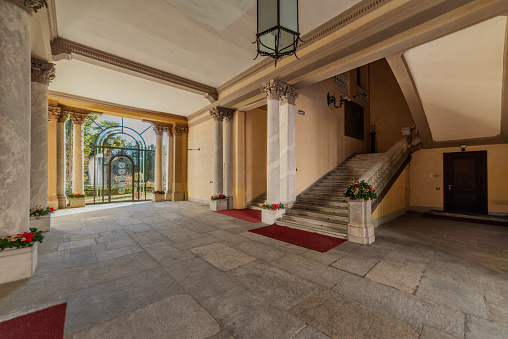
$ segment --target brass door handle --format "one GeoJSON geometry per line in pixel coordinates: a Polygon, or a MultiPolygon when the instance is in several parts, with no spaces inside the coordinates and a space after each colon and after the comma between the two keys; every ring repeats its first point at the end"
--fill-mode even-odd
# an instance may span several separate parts
{"type": "Polygon", "coordinates": [[[448,185],[448,189],[451,190],[453,186],[454,185],[448,185]]]}

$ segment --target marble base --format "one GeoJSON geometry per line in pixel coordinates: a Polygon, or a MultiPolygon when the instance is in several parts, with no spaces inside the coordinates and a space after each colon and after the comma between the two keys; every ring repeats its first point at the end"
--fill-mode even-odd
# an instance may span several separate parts
{"type": "Polygon", "coordinates": [[[349,200],[348,204],[349,212],[348,237],[348,241],[366,245],[373,243],[375,240],[374,228],[371,217],[372,213],[371,206],[371,200],[349,200]]]}
{"type": "Polygon", "coordinates": [[[184,193],[182,192],[176,192],[174,193],[173,194],[173,199],[171,200],[176,201],[183,201],[184,199],[184,193]]]}
{"type": "Polygon", "coordinates": [[[285,213],[285,209],[275,210],[269,210],[263,209],[262,212],[262,222],[271,225],[275,223],[277,219],[280,219],[285,213]]]}
{"type": "Polygon", "coordinates": [[[170,191],[169,193],[165,193],[165,200],[168,201],[172,201],[173,197],[173,195],[170,191]]]}
{"type": "Polygon", "coordinates": [[[57,196],[58,202],[58,209],[63,209],[67,208],[67,200],[65,195],[61,196],[59,196],[61,195],[57,196]]]}
{"type": "Polygon", "coordinates": [[[30,217],[30,228],[34,227],[38,229],[39,231],[48,232],[51,230],[51,214],[43,216],[40,216],[38,220],[36,217],[30,217]]]}
{"type": "Polygon", "coordinates": [[[69,201],[70,208],[86,207],[85,206],[85,197],[81,198],[70,198],[69,201]]]}
{"type": "Polygon", "coordinates": [[[228,200],[226,199],[221,199],[219,200],[211,200],[210,203],[210,210],[214,211],[227,210],[228,208],[228,200]]]}
{"type": "Polygon", "coordinates": [[[229,197],[227,198],[228,204],[228,209],[233,209],[233,197],[229,197]]]}
{"type": "Polygon", "coordinates": [[[31,247],[27,247],[19,249],[16,248],[12,249],[5,249],[0,252],[0,273],[0,285],[6,283],[15,281],[31,277],[34,274],[37,264],[38,243],[37,242],[31,247]]]}
{"type": "Polygon", "coordinates": [[[154,194],[152,198],[152,201],[155,202],[164,202],[165,200],[165,194],[154,194]]]}

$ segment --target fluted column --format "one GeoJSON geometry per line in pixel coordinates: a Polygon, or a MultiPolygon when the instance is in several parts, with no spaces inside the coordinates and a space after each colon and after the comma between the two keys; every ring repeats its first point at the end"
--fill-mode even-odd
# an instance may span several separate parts
{"type": "Polygon", "coordinates": [[[181,201],[185,199],[186,185],[187,181],[186,180],[187,164],[186,160],[187,148],[187,138],[188,128],[183,126],[174,126],[173,129],[173,176],[173,193],[172,201],[181,201]]]}
{"type": "MultiPolygon", "coordinates": [[[[43,7],[47,3],[40,1],[0,1],[0,145],[0,200],[0,236],[12,235],[28,231],[29,225],[30,191],[30,113],[31,107],[30,96],[31,87],[30,63],[30,21],[31,13],[43,7]]],[[[7,276],[8,271],[1,274],[7,276]]],[[[0,281],[6,282],[3,278],[0,281]]]]}
{"type": "Polygon", "coordinates": [[[65,123],[69,114],[69,111],[61,111],[58,116],[57,123],[57,152],[56,156],[57,160],[57,182],[56,187],[57,191],[58,207],[60,209],[66,208],[67,204],[66,199],[65,189],[66,179],[66,146],[65,127],[65,123]]]}
{"type": "Polygon", "coordinates": [[[267,98],[267,203],[272,204],[278,204],[281,202],[280,197],[280,149],[279,120],[279,98],[284,89],[283,85],[278,80],[272,80],[264,86],[263,90],[267,98]]]}
{"type": "Polygon", "coordinates": [[[296,151],[295,128],[295,103],[298,93],[291,85],[285,85],[285,89],[281,95],[280,106],[279,108],[280,112],[279,130],[280,130],[280,159],[281,202],[291,208],[296,201],[296,151]]]}
{"type": "Polygon", "coordinates": [[[167,167],[166,190],[166,200],[168,201],[172,200],[173,186],[173,170],[174,172],[173,165],[174,167],[173,158],[174,154],[173,153],[174,146],[173,135],[173,127],[165,127],[164,129],[167,135],[168,141],[168,146],[167,153],[168,157],[167,162],[167,167]]]}
{"type": "Polygon", "coordinates": [[[155,164],[155,191],[162,191],[163,165],[163,143],[162,136],[163,138],[164,127],[160,126],[154,126],[153,129],[156,134],[156,141],[155,164]]]}
{"type": "Polygon", "coordinates": [[[224,193],[228,198],[228,208],[232,208],[233,204],[231,196],[231,173],[230,169],[231,165],[231,123],[233,116],[233,110],[230,110],[228,114],[224,117],[224,193]]]}
{"type": "Polygon", "coordinates": [[[70,117],[73,123],[73,154],[72,193],[84,195],[84,148],[83,131],[82,127],[88,115],[89,114],[72,112],[71,113],[70,117]]]}
{"type": "Polygon", "coordinates": [[[30,183],[30,208],[37,206],[45,207],[48,206],[48,110],[48,88],[50,81],[54,79],[55,75],[54,64],[31,58],[31,140],[30,183]]]}

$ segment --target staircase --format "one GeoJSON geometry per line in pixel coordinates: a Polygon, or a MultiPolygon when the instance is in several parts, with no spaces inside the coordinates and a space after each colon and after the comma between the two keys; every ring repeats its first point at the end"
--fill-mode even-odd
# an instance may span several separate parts
{"type": "Polygon", "coordinates": [[[248,208],[253,209],[262,210],[262,205],[265,201],[266,202],[267,197],[267,193],[265,192],[258,196],[254,199],[248,204],[248,208]]]}
{"type": "MultiPolygon", "coordinates": [[[[358,154],[340,165],[305,191],[290,210],[279,220],[276,221],[278,225],[286,226],[336,237],[347,238],[347,225],[349,221],[348,214],[348,204],[346,199],[343,194],[347,186],[351,184],[353,180],[358,179],[378,161],[382,157],[384,153],[375,153],[371,154],[358,154]]],[[[259,206],[266,200],[266,193],[261,199],[259,206]]],[[[251,203],[250,208],[257,206],[251,203]]],[[[259,202],[255,198],[256,204],[259,202]]]]}

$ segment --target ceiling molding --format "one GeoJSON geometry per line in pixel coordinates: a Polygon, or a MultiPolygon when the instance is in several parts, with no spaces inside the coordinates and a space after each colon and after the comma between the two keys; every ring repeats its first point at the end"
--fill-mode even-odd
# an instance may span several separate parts
{"type": "MultiPolygon", "coordinates": [[[[392,1],[393,0],[364,0],[348,9],[334,18],[312,30],[301,37],[302,41],[299,46],[299,49],[331,34],[343,26],[348,24],[362,17],[368,13],[392,1]]],[[[220,95],[220,93],[259,72],[270,67],[275,64],[274,59],[268,57],[216,88],[220,95]]],[[[284,58],[294,58],[294,56],[287,56],[284,58]]]]}
{"type": "Polygon", "coordinates": [[[49,90],[48,95],[50,101],[55,101],[62,105],[74,106],[90,110],[106,112],[113,115],[121,114],[124,116],[137,119],[143,119],[160,122],[169,123],[178,122],[182,124],[187,124],[187,117],[179,115],[144,109],[108,102],[85,97],[49,90]]]}
{"type": "Polygon", "coordinates": [[[58,37],[51,44],[53,56],[57,56],[61,54],[69,54],[73,53],[79,55],[105,63],[137,73],[161,80],[170,85],[185,90],[203,95],[212,102],[218,98],[217,90],[213,87],[188,79],[133,61],[87,46],[68,40],[58,37]]]}
{"type": "Polygon", "coordinates": [[[48,0],[47,3],[46,11],[48,20],[50,35],[50,41],[51,41],[55,40],[58,36],[58,29],[57,22],[56,7],[55,0],[48,0]]]}

